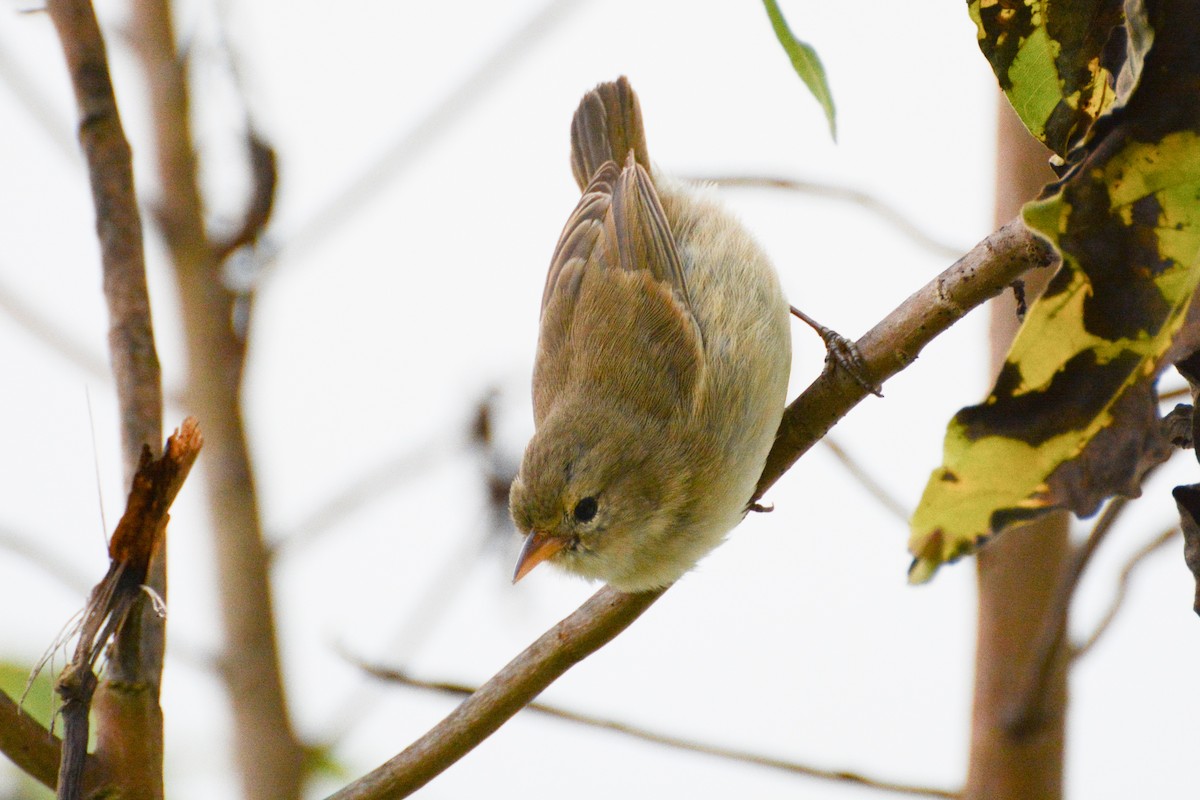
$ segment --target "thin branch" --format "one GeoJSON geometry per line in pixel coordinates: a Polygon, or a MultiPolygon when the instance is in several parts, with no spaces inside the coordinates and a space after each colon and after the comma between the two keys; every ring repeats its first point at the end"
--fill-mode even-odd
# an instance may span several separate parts
{"type": "MultiPolygon", "coordinates": [[[[132,483],[125,510],[109,542],[110,567],[104,578],[93,588],[83,613],[74,654],[56,681],[55,688],[63,700],[64,736],[57,788],[59,800],[80,800],[84,795],[84,769],[87,759],[90,702],[98,683],[94,667],[109,642],[128,626],[140,627],[138,603],[145,594],[151,562],[163,547],[170,508],[200,451],[203,440],[194,418],[188,418],[168,440],[161,457],[155,458],[148,447],[144,448],[132,483]]],[[[161,738],[152,735],[155,729],[161,731],[161,714],[148,733],[116,722],[113,714],[98,714],[97,758],[106,775],[119,783],[119,794],[134,800],[162,797],[161,738]]],[[[110,697],[111,708],[123,712],[115,717],[123,722],[128,707],[110,697]]],[[[144,713],[144,705],[138,701],[134,711],[144,713]]],[[[126,686],[117,693],[131,692],[126,686]]],[[[138,636],[126,637],[137,643],[138,636]]]]}
{"type": "Polygon", "coordinates": [[[160,369],[154,342],[145,273],[142,232],[134,185],[130,148],[123,131],[107,65],[106,47],[89,0],[47,0],[47,8],[60,38],[80,114],[79,139],[89,168],[103,268],[103,286],[110,317],[109,344],[120,407],[126,483],[132,478],[143,446],[159,447],[162,425],[162,402],[160,369]]]}
{"type": "MultiPolygon", "coordinates": [[[[93,377],[108,381],[113,378],[111,369],[98,354],[76,340],[48,317],[41,314],[20,298],[17,290],[0,279],[0,311],[49,349],[63,356],[68,361],[93,377]]],[[[0,275],[14,273],[4,266],[0,266],[0,275]]]]}
{"type": "Polygon", "coordinates": [[[418,160],[428,146],[441,141],[445,131],[471,110],[542,41],[575,10],[583,5],[583,0],[549,0],[539,11],[501,43],[421,120],[397,139],[385,152],[343,189],[335,194],[294,231],[290,240],[284,242],[261,263],[262,274],[292,253],[310,252],[349,221],[356,219],[364,208],[387,186],[418,160]]]}
{"type": "Polygon", "coordinates": [[[805,180],[767,176],[744,176],[727,175],[694,177],[690,180],[714,183],[723,187],[764,188],[791,191],[854,204],[873,214],[907,237],[917,245],[940,257],[955,258],[961,253],[962,249],[942,241],[929,234],[895,207],[866,192],[848,187],[805,180]]]}
{"type": "Polygon", "coordinates": [[[0,527],[0,548],[12,554],[23,558],[55,579],[64,587],[76,595],[86,595],[94,581],[94,576],[86,575],[69,562],[39,543],[53,538],[44,534],[35,534],[21,535],[14,531],[5,527],[0,527]]]}
{"type": "MultiPolygon", "coordinates": [[[[120,411],[124,471],[127,485],[131,485],[144,447],[160,447],[162,426],[161,372],[155,346],[146,281],[141,223],[134,185],[130,148],[123,132],[108,68],[106,50],[94,10],[88,0],[47,0],[47,9],[60,39],[79,111],[79,138],[89,170],[103,270],[103,289],[109,312],[109,345],[120,411]]],[[[130,800],[162,797],[162,717],[158,701],[165,640],[165,622],[140,595],[131,601],[132,613],[123,613],[114,638],[105,679],[95,705],[99,733],[95,755],[130,800]]],[[[64,715],[83,716],[79,726],[86,730],[88,705],[95,682],[89,670],[78,669],[60,679],[66,701],[64,715]]],[[[86,750],[86,733],[78,755],[70,755],[64,746],[61,776],[78,777],[86,750]]],[[[165,597],[165,560],[160,550],[147,583],[159,597],[165,597]]],[[[59,793],[77,791],[60,783],[59,793]]]]}
{"type": "MultiPolygon", "coordinates": [[[[534,700],[526,706],[526,710],[589,727],[601,729],[673,749],[695,753],[733,762],[765,767],[793,774],[905,795],[940,798],[958,798],[960,793],[947,790],[903,784],[870,777],[849,771],[829,770],[737,749],[707,744],[655,732],[633,725],[578,712],[567,710],[534,700]]],[[[419,680],[404,672],[370,664],[348,657],[353,664],[373,676],[387,682],[461,697],[473,694],[478,688],[449,682],[419,680]]]]}
{"type": "Polygon", "coordinates": [[[18,703],[0,690],[0,751],[24,772],[51,789],[55,789],[61,752],[61,741],[20,708],[18,703]]]}
{"type": "Polygon", "coordinates": [[[1049,678],[1053,670],[1055,655],[1065,634],[1070,606],[1077,587],[1089,563],[1129,502],[1126,497],[1116,496],[1109,502],[1084,543],[1071,554],[1060,576],[1051,605],[1047,609],[1042,628],[1034,647],[1029,669],[1004,717],[1006,727],[1017,736],[1034,729],[1040,723],[1039,714],[1049,678]]]}
{"type": "Polygon", "coordinates": [[[249,128],[246,135],[246,145],[252,180],[252,188],[250,198],[237,229],[224,239],[212,243],[214,258],[218,263],[223,263],[239,248],[251,246],[257,242],[270,220],[274,208],[278,179],[277,155],[272,145],[253,129],[249,128]]]}
{"type": "Polygon", "coordinates": [[[1133,572],[1144,563],[1146,559],[1171,542],[1179,535],[1180,531],[1177,526],[1163,532],[1148,542],[1131,556],[1120,572],[1116,589],[1113,598],[1105,615],[1085,641],[1072,648],[1070,656],[1072,661],[1082,658],[1089,652],[1108,630],[1118,614],[1127,596],[1133,572]]]}
{"type": "Polygon", "coordinates": [[[886,490],[861,464],[830,436],[822,438],[822,444],[826,447],[868,494],[874,498],[897,519],[907,525],[911,516],[912,512],[886,490]]]}
{"type": "MultiPolygon", "coordinates": [[[[331,800],[375,800],[408,796],[466,754],[572,666],[614,638],[661,596],[664,590],[627,595],[605,586],[571,615],[552,628],[470,696],[456,710],[393,759],[331,796],[331,800]]],[[[1017,219],[983,240],[973,250],[907,300],[857,343],[873,382],[880,383],[912,362],[922,347],[980,303],[1001,292],[1026,270],[1052,263],[1051,250],[1027,230],[1017,219]]],[[[791,465],[867,394],[867,390],[852,377],[828,368],[787,410],[759,487],[758,495],[774,484],[791,465]]]]}
{"type": "Polygon", "coordinates": [[[444,443],[434,440],[425,443],[412,450],[392,456],[388,460],[353,479],[300,521],[272,535],[269,554],[272,560],[308,546],[352,515],[397,486],[413,479],[429,469],[433,459],[449,454],[444,443]]]}
{"type": "MultiPolygon", "coordinates": [[[[487,515],[491,524],[485,527],[475,526],[469,531],[455,538],[456,546],[436,564],[430,564],[423,574],[424,589],[414,601],[407,603],[405,617],[380,650],[405,661],[410,660],[452,607],[452,600],[470,584],[470,570],[464,567],[483,554],[489,541],[493,544],[514,530],[508,514],[508,488],[514,476],[507,473],[496,451],[492,421],[496,390],[489,390],[479,401],[469,429],[473,455],[479,463],[481,480],[487,503],[487,515]]],[[[364,710],[376,704],[377,686],[356,684],[344,699],[333,704],[337,715],[318,727],[322,732],[321,749],[334,749],[362,718],[364,710]]],[[[335,643],[334,647],[340,652],[345,649],[335,643]]]]}
{"type": "MultiPolygon", "coordinates": [[[[114,376],[108,363],[99,355],[77,340],[48,316],[44,315],[20,298],[18,290],[0,279],[0,311],[44,346],[83,372],[108,384],[113,384],[114,376]]],[[[179,408],[184,404],[182,397],[177,391],[167,390],[163,399],[179,408]]],[[[0,263],[0,275],[15,273],[0,263]]]]}

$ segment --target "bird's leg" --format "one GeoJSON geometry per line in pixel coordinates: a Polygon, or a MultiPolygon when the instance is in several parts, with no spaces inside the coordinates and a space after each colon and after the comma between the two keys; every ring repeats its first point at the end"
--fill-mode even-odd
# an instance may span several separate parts
{"type": "Polygon", "coordinates": [[[865,363],[855,344],[835,331],[822,325],[794,306],[790,306],[791,313],[815,330],[824,342],[827,351],[826,364],[835,363],[840,366],[861,386],[874,395],[882,397],[881,387],[868,378],[865,363]]]}

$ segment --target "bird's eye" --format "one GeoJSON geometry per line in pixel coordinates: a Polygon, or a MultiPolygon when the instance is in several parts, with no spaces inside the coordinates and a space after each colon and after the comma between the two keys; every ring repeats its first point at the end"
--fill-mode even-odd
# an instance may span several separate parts
{"type": "Polygon", "coordinates": [[[580,500],[573,509],[573,516],[576,521],[580,523],[586,523],[592,520],[595,516],[598,510],[598,501],[593,497],[589,496],[580,500]]]}

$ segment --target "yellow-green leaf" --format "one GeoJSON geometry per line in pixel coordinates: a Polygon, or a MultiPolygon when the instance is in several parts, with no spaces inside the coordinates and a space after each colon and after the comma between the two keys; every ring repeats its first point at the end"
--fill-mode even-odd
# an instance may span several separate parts
{"type": "Polygon", "coordinates": [[[1003,91],[1029,131],[1062,157],[1082,138],[1092,123],[1109,109],[1115,98],[1114,66],[1109,63],[1107,46],[1114,28],[1120,34],[1123,15],[1123,0],[969,0],[968,11],[976,24],[979,46],[990,63],[1003,91]]]}
{"type": "Polygon", "coordinates": [[[909,577],[916,582],[929,578],[940,564],[963,555],[1008,524],[1033,516],[1061,503],[1048,488],[1056,469],[1080,455],[1091,440],[1113,422],[1113,408],[1127,390],[1153,375],[1184,318],[1200,278],[1200,137],[1195,130],[1180,130],[1148,143],[1119,130],[1051,196],[1025,206],[1025,223],[1051,240],[1063,255],[1064,265],[1041,299],[1032,306],[990,396],[983,404],[960,410],[947,429],[943,466],[933,473],[914,517],[910,548],[916,559],[909,577]]]}
{"type": "MultiPolygon", "coordinates": [[[[1022,211],[1026,223],[1048,239],[1062,255],[1064,265],[1026,317],[989,397],[981,404],[960,410],[947,427],[943,466],[933,473],[913,519],[910,549],[915,557],[909,576],[914,582],[928,579],[941,564],[969,552],[1007,526],[1060,507],[1091,514],[1103,497],[1138,493],[1141,471],[1166,449],[1156,422],[1153,382],[1165,364],[1200,283],[1200,37],[1200,5],[1192,0],[1160,0],[1131,14],[1129,61],[1120,67],[1129,94],[1090,129],[1073,152],[1065,177],[1022,211]]],[[[976,0],[979,8],[1011,7],[1011,0],[976,0]]],[[[1024,7],[1046,10],[1049,3],[1028,0],[1024,7]]]]}

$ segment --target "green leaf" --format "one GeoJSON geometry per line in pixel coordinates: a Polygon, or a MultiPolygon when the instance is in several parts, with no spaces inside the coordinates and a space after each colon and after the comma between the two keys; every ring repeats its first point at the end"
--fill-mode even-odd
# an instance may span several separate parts
{"type": "MultiPolygon", "coordinates": [[[[1146,58],[1128,102],[1098,121],[1073,156],[1070,171],[1041,199],[1024,206],[1025,224],[1050,240],[1063,257],[1063,267],[1028,314],[989,397],[982,404],[960,410],[947,427],[943,465],[933,473],[912,522],[910,580],[928,580],[939,565],[972,551],[1006,526],[1060,507],[1090,514],[1100,498],[1114,493],[1137,494],[1136,469],[1112,469],[1113,462],[1142,462],[1156,446],[1144,430],[1153,427],[1152,382],[1174,354],[1170,352],[1200,285],[1200,80],[1200,5],[1191,0],[1162,0],[1149,7],[1153,44],[1142,52],[1146,58]]],[[[1134,37],[1147,43],[1147,31],[1134,37]]]]}
{"type": "Polygon", "coordinates": [[[31,669],[28,665],[0,661],[0,689],[14,699],[21,701],[22,710],[44,726],[49,727],[51,718],[55,711],[56,705],[52,677],[46,669],[41,670],[30,684],[31,669]]]}
{"type": "Polygon", "coordinates": [[[1111,34],[1124,20],[1123,0],[970,0],[967,10],[976,24],[979,46],[992,67],[1002,89],[1027,129],[1061,157],[1082,139],[1094,121],[1109,110],[1116,99],[1114,70],[1106,48],[1111,34]]]}
{"type": "Polygon", "coordinates": [[[827,81],[824,68],[814,48],[794,36],[775,0],[763,0],[769,18],[777,38],[790,59],[794,69],[823,109],[830,128],[831,137],[836,141],[836,124],[834,103],[827,81]]]}

